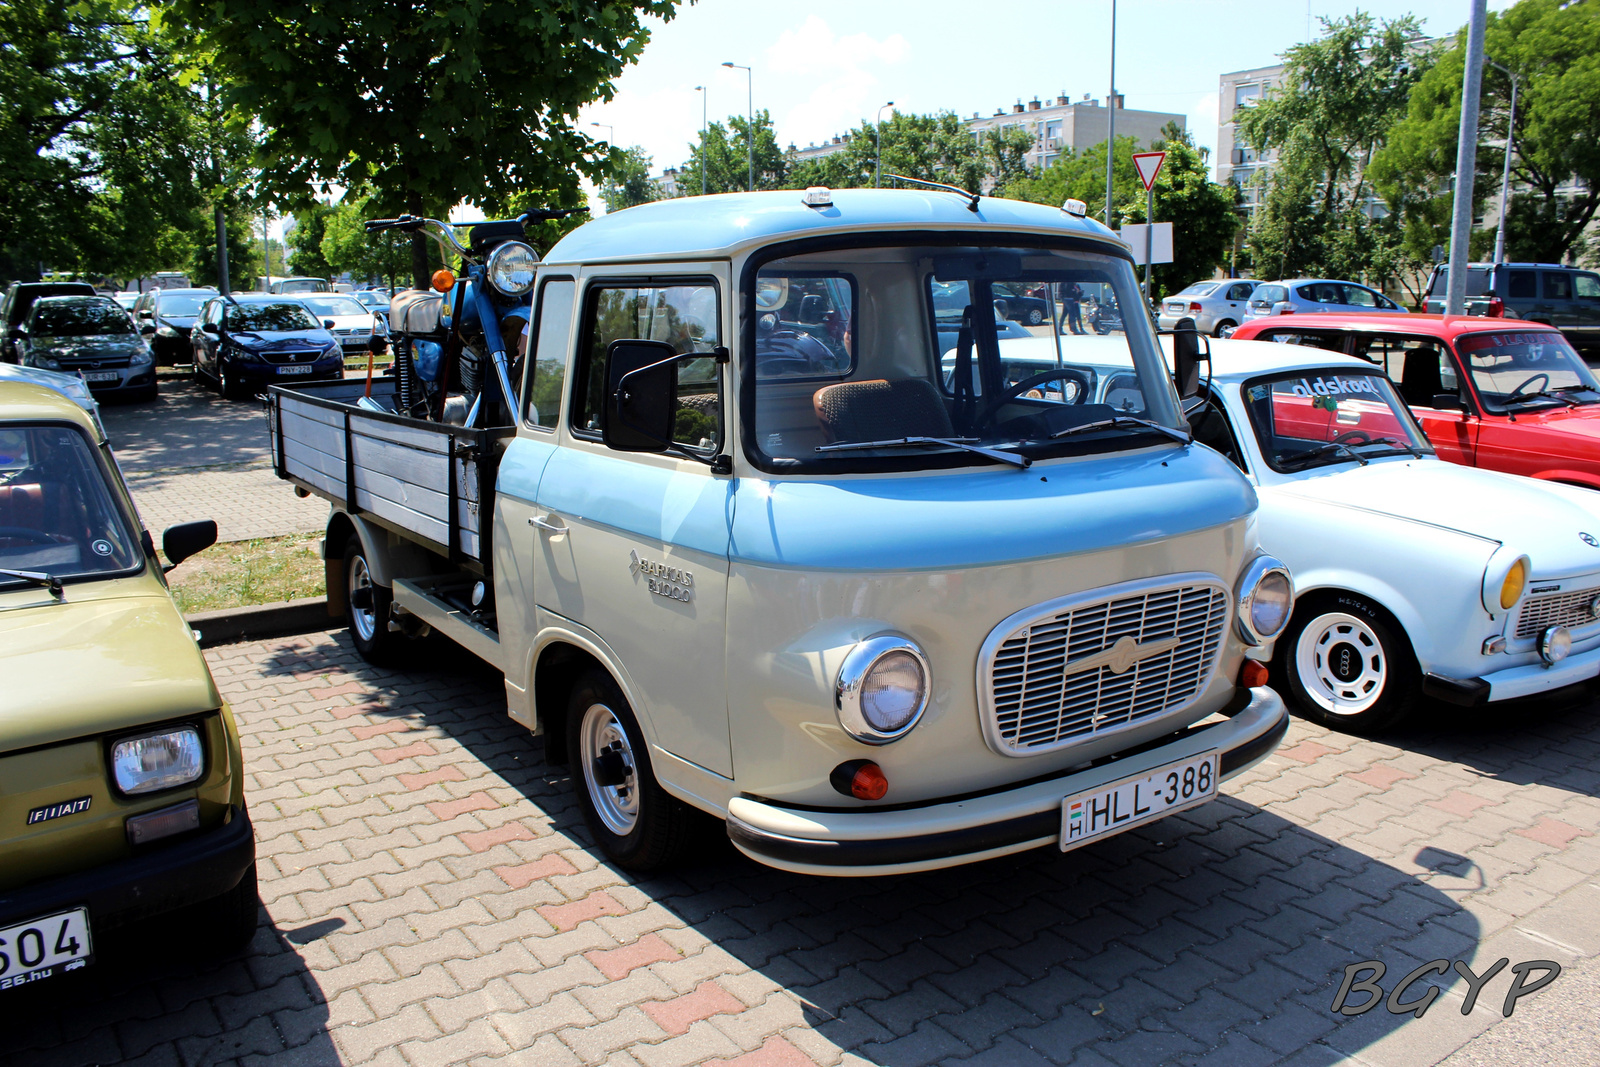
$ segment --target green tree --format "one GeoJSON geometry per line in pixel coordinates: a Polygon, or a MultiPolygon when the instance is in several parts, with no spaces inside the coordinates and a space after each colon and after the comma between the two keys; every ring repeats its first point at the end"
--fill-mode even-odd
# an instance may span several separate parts
{"type": "Polygon", "coordinates": [[[369,218],[382,217],[375,210],[370,197],[348,194],[324,216],[319,252],[332,274],[348,272],[355,278],[366,280],[381,279],[392,288],[397,280],[404,281],[411,268],[411,251],[409,242],[393,231],[366,233],[365,223],[369,218]]]}
{"type": "MultiPolygon", "coordinates": [[[[614,95],[614,79],[639,56],[650,36],[643,17],[672,18],[677,0],[447,0],[420,6],[400,0],[281,0],[168,0],[164,12],[216,58],[231,111],[258,119],[260,180],[282,202],[298,207],[332,186],[374,189],[372,206],[377,214],[409,213],[439,217],[463,199],[493,214],[521,189],[554,190],[570,203],[578,199],[578,174],[604,179],[603,159],[594,141],[577,129],[581,105],[614,95]]],[[[412,241],[412,279],[426,284],[428,241],[419,234],[412,241]]]]}
{"type": "MultiPolygon", "coordinates": [[[[1152,268],[1152,294],[1160,296],[1212,275],[1225,259],[1238,224],[1233,191],[1210,180],[1206,149],[1196,147],[1190,134],[1171,123],[1148,148],[1168,152],[1154,187],[1156,221],[1174,223],[1174,262],[1152,268]]],[[[1012,183],[1008,193],[1014,198],[1058,206],[1071,197],[1093,206],[1103,205],[1105,194],[1105,142],[1078,153],[1066,152],[1039,175],[1012,183]]],[[[1141,148],[1133,137],[1118,137],[1113,162],[1113,220],[1116,225],[1145,222],[1147,196],[1131,156],[1141,148]]]]}
{"type": "MultiPolygon", "coordinates": [[[[681,190],[694,193],[700,189],[702,169],[706,178],[706,192],[710,194],[746,191],[750,174],[749,137],[752,123],[744,116],[730,116],[727,125],[712,123],[707,127],[699,143],[690,146],[691,158],[680,170],[678,183],[681,190]]],[[[769,111],[763,109],[754,115],[754,188],[759,190],[788,188],[789,163],[776,140],[769,111]]]]}
{"type": "Polygon", "coordinates": [[[795,189],[817,184],[835,188],[873,187],[881,133],[881,183],[884,188],[896,185],[887,175],[898,174],[930,181],[938,181],[978,192],[985,188],[987,170],[983,153],[974,136],[952,112],[924,115],[897,111],[882,122],[881,131],[868,121],[845,135],[842,149],[819,158],[794,162],[788,184],[795,189]]]}
{"type": "Polygon", "coordinates": [[[342,272],[333,268],[323,255],[322,244],[327,220],[337,209],[331,205],[318,201],[294,212],[295,226],[288,238],[291,247],[288,259],[288,271],[295,275],[330,278],[342,272]]]}
{"type": "Polygon", "coordinates": [[[614,150],[607,162],[608,176],[600,188],[601,196],[609,212],[661,199],[660,185],[651,178],[649,172],[653,161],[643,148],[637,145],[627,149],[614,150]]]}
{"type": "Polygon", "coordinates": [[[1361,249],[1372,248],[1368,166],[1406,110],[1411,90],[1431,64],[1431,57],[1417,47],[1421,25],[1410,15],[1383,22],[1359,12],[1347,17],[1323,21],[1323,36],[1287,51],[1281,86],[1236,119],[1242,139],[1264,156],[1276,152],[1276,161],[1267,174],[1264,200],[1253,216],[1249,238],[1253,258],[1259,270],[1281,278],[1310,273],[1357,278],[1376,278],[1389,268],[1389,251],[1364,259],[1361,249]]]}

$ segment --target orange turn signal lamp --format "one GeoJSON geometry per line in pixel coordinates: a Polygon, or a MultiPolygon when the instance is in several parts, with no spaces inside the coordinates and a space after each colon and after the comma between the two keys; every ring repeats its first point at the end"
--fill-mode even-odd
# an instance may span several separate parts
{"type": "Polygon", "coordinates": [[[431,285],[433,289],[442,293],[450,291],[456,283],[456,277],[453,272],[447,269],[441,269],[434,272],[431,277],[431,285]]]}
{"type": "Polygon", "coordinates": [[[830,774],[830,784],[841,794],[858,799],[875,801],[883,798],[889,789],[887,779],[880,767],[871,760],[851,760],[838,765],[830,774]]]}
{"type": "Polygon", "coordinates": [[[1267,665],[1258,661],[1246,659],[1241,669],[1239,679],[1241,687],[1252,688],[1268,685],[1269,670],[1267,665]]]}

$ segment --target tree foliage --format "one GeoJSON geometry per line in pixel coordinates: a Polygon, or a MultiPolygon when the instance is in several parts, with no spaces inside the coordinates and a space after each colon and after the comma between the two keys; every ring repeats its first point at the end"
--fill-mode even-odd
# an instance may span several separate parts
{"type": "Polygon", "coordinates": [[[330,278],[344,271],[334,269],[326,259],[321,248],[326,229],[326,221],[337,209],[318,200],[294,212],[295,226],[287,236],[290,247],[287,262],[289,272],[295,275],[330,278]]]}
{"type": "Polygon", "coordinates": [[[650,177],[652,158],[638,145],[625,149],[614,149],[607,161],[608,176],[600,188],[600,194],[608,212],[658,200],[661,196],[660,184],[650,177]]]}
{"type": "Polygon", "coordinates": [[[1359,12],[1348,17],[1322,20],[1323,36],[1288,50],[1281,85],[1236,119],[1241,138],[1263,156],[1276,152],[1276,162],[1266,174],[1265,196],[1252,218],[1249,244],[1257,270],[1277,278],[1313,274],[1387,281],[1394,268],[1394,225],[1376,225],[1367,205],[1372,193],[1367,169],[1407,107],[1410,92],[1432,61],[1416,44],[1421,26],[1411,15],[1384,21],[1359,12]]]}
{"type": "MultiPolygon", "coordinates": [[[[1485,42],[1487,57],[1518,75],[1519,87],[1512,156],[1513,202],[1507,222],[1508,259],[1556,262],[1584,249],[1583,233],[1600,206],[1600,10],[1593,4],[1564,5],[1555,0],[1522,0],[1508,10],[1488,15],[1485,42]]],[[[1416,85],[1406,114],[1373,164],[1374,179],[1392,208],[1406,217],[1405,242],[1409,253],[1449,244],[1450,186],[1454,176],[1465,46],[1465,30],[1416,85]]],[[[1510,108],[1511,81],[1507,74],[1486,62],[1483,75],[1475,196],[1478,207],[1500,185],[1510,108]]],[[[1474,235],[1475,251],[1489,246],[1490,237],[1474,235]]]]}
{"type": "MultiPolygon", "coordinates": [[[[421,6],[402,0],[289,0],[169,0],[164,11],[215,58],[231,110],[257,119],[261,133],[256,155],[263,184],[290,206],[299,207],[335,186],[370,189],[375,214],[410,213],[439,217],[462,200],[495,214],[519,191],[534,188],[555,192],[570,204],[578,200],[578,174],[603,180],[603,160],[595,142],[578,130],[579,107],[614,94],[614,79],[639,56],[649,37],[643,16],[672,17],[677,0],[445,0],[421,6]]],[[[419,284],[426,271],[426,240],[414,238],[412,269],[419,284]]]]}
{"type": "MultiPolygon", "coordinates": [[[[927,115],[896,112],[883,121],[881,128],[881,172],[946,183],[976,191],[983,189],[987,171],[983,154],[973,133],[965,128],[952,112],[927,115]]],[[[823,185],[833,188],[873,187],[879,132],[872,122],[865,122],[845,135],[843,148],[826,156],[793,162],[789,187],[823,185]]],[[[895,184],[885,177],[881,182],[884,188],[895,184]]]]}
{"type": "MultiPolygon", "coordinates": [[[[1212,275],[1226,257],[1238,224],[1233,191],[1210,180],[1206,149],[1196,147],[1190,134],[1171,123],[1148,149],[1168,152],[1154,187],[1156,221],[1174,224],[1174,262],[1152,268],[1152,293],[1160,296],[1212,275]]],[[[1105,142],[1078,153],[1066,152],[1037,176],[1011,184],[1009,196],[1058,206],[1069,198],[1081,199],[1092,208],[1103,206],[1105,194],[1105,142]]],[[[1140,223],[1146,220],[1147,196],[1131,156],[1141,148],[1133,137],[1117,137],[1113,168],[1113,224],[1140,223]]]]}
{"type": "MultiPolygon", "coordinates": [[[[745,116],[730,116],[726,125],[712,122],[703,133],[699,143],[690,145],[691,157],[680,169],[679,184],[681,192],[699,193],[703,169],[705,176],[705,191],[709,194],[746,191],[751,176],[750,134],[753,124],[745,116]]],[[[769,111],[763,109],[755,114],[753,123],[754,137],[753,163],[755,190],[766,190],[788,188],[789,163],[776,140],[769,111]]]]}

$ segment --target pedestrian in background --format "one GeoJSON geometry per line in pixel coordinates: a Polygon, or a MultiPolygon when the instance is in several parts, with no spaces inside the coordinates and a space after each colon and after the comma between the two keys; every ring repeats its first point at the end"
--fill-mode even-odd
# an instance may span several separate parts
{"type": "Polygon", "coordinates": [[[1081,302],[1083,295],[1080,286],[1074,282],[1067,286],[1064,293],[1064,301],[1067,326],[1072,334],[1085,334],[1081,319],[1081,302]]]}

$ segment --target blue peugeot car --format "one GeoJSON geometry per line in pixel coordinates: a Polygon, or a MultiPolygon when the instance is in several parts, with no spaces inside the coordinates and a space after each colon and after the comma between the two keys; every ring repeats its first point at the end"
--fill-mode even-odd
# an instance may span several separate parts
{"type": "Polygon", "coordinates": [[[327,322],[318,320],[300,299],[274,294],[250,293],[213,297],[201,309],[197,325],[192,334],[196,378],[214,385],[225,399],[235,399],[258,392],[276,381],[341,379],[344,374],[341,347],[327,322]]]}

